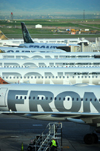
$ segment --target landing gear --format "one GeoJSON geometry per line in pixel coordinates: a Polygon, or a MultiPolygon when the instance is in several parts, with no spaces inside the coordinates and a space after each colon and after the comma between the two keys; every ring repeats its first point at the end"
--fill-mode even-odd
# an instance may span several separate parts
{"type": "Polygon", "coordinates": [[[92,134],[94,138],[94,143],[97,144],[98,142],[98,138],[97,134],[94,133],[92,134]]]}
{"type": "Polygon", "coordinates": [[[90,134],[86,134],[84,137],[84,142],[87,144],[91,144],[96,143],[94,144],[98,143],[98,136],[94,133],[90,134]]]}

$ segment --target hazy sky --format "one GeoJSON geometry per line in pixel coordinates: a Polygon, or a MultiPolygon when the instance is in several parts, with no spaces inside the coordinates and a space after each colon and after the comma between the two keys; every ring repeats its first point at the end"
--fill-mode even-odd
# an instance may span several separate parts
{"type": "Polygon", "coordinates": [[[83,10],[88,13],[96,13],[94,12],[100,13],[100,0],[48,0],[16,0],[17,1],[11,0],[0,0],[0,15],[6,14],[10,14],[10,12],[13,12],[14,15],[27,15],[25,14],[30,15],[38,15],[50,14],[50,15],[54,14],[58,15],[56,14],[78,14],[83,12],[83,10]]]}

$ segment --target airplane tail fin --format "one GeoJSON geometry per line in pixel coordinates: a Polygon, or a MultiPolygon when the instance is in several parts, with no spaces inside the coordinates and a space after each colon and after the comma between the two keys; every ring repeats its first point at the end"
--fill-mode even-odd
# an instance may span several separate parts
{"type": "Polygon", "coordinates": [[[34,43],[32,40],[32,39],[24,23],[22,22],[21,21],[22,30],[23,38],[25,43],[34,43]]]}
{"type": "Polygon", "coordinates": [[[0,84],[10,84],[4,80],[0,77],[0,84]]]}
{"type": "Polygon", "coordinates": [[[7,40],[8,39],[0,29],[0,40],[7,40]]]}

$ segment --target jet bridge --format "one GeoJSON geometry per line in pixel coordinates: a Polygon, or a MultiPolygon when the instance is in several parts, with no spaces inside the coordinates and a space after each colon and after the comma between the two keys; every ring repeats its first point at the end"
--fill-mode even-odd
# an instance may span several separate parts
{"type": "Polygon", "coordinates": [[[30,144],[28,146],[27,151],[50,151],[51,147],[50,148],[50,144],[53,138],[54,139],[55,139],[57,143],[57,151],[61,151],[62,145],[62,123],[55,122],[51,122],[50,124],[49,122],[45,129],[42,133],[41,135],[37,135],[34,139],[32,139],[30,144]]]}

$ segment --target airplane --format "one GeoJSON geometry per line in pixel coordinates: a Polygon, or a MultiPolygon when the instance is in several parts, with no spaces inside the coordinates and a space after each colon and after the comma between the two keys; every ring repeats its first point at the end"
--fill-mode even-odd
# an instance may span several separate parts
{"type": "MultiPolygon", "coordinates": [[[[57,44],[55,43],[59,44],[63,44],[67,43],[68,45],[79,44],[82,42],[90,44],[89,43],[89,41],[85,39],[86,40],[82,40],[78,38],[58,38],[54,39],[56,38],[50,38],[48,39],[44,38],[46,39],[41,38],[43,39],[38,38],[40,39],[36,38],[32,38],[32,42],[33,41],[36,43],[53,43],[57,44]]],[[[14,38],[5,40],[0,39],[0,47],[8,47],[6,46],[11,47],[19,47],[20,44],[24,44],[24,40],[22,39],[15,39],[14,38]]]]}
{"type": "MultiPolygon", "coordinates": [[[[70,44],[62,43],[35,43],[32,39],[24,23],[22,21],[21,23],[23,36],[24,42],[24,44],[20,44],[19,46],[27,48],[37,48],[46,49],[44,48],[49,49],[53,49],[51,48],[56,49],[59,48],[57,49],[61,49],[65,50],[67,45],[68,47],[69,45],[70,44]]],[[[72,45],[76,46],[80,46],[77,44],[72,44],[72,45]]]]}
{"type": "Polygon", "coordinates": [[[100,67],[87,67],[89,68],[83,67],[72,67],[68,68],[33,68],[17,68],[17,71],[16,68],[0,68],[0,83],[2,84],[19,83],[23,83],[40,84],[68,84],[85,83],[99,85],[100,85],[100,67]]]}
{"type": "Polygon", "coordinates": [[[100,86],[94,85],[81,84],[71,85],[58,85],[28,84],[1,84],[0,87],[0,113],[3,114],[11,114],[22,115],[26,117],[30,117],[35,119],[61,121],[69,121],[83,124],[87,124],[90,125],[90,133],[85,135],[84,138],[84,142],[87,144],[91,144],[99,142],[98,141],[98,135],[93,132],[96,131],[100,132],[100,86]]]}
{"type": "MultiPolygon", "coordinates": [[[[60,58],[60,59],[63,58],[61,59],[66,58],[73,58],[71,59],[76,58],[100,58],[100,52],[70,52],[72,53],[68,52],[67,53],[63,51],[59,52],[50,52],[52,51],[46,52],[40,52],[34,51],[34,53],[31,53],[27,51],[27,52],[22,52],[18,53],[20,52],[11,53],[7,52],[9,53],[0,53],[0,59],[4,58],[15,59],[20,59],[24,58],[22,59],[31,58],[35,58],[33,59],[37,58],[41,58],[45,59],[52,58],[57,58],[55,59],[60,58]]],[[[26,49],[22,50],[24,51],[26,49]]]]}
{"type": "MultiPolygon", "coordinates": [[[[76,44],[76,45],[81,43],[81,42],[89,44],[89,41],[83,38],[82,39],[81,41],[79,38],[68,39],[68,37],[65,41],[65,39],[56,39],[57,40],[53,39],[46,39],[45,43],[51,43],[54,44],[52,43],[61,44],[63,43],[64,44],[68,43],[66,44],[76,44]],[[57,41],[58,40],[60,41],[60,43],[57,41]]],[[[24,22],[21,22],[22,29],[23,37],[25,43],[34,43],[34,42],[31,37],[26,27],[24,22]]],[[[40,42],[38,39],[38,43],[39,43],[43,42],[44,44],[44,40],[43,38],[40,42]]]]}
{"type": "MultiPolygon", "coordinates": [[[[12,42],[10,39],[8,43],[7,43],[3,41],[3,44],[1,40],[0,42],[0,46],[9,46],[13,45],[10,43],[14,43],[13,46],[14,47],[28,48],[41,49],[45,49],[46,52],[49,48],[52,52],[51,48],[52,49],[56,49],[54,50],[59,49],[66,51],[69,51],[69,46],[73,46],[72,45],[80,47],[81,42],[82,43],[87,44],[85,43],[89,44],[89,41],[87,40],[82,40],[82,41],[78,39],[79,40],[74,39],[76,40],[73,39],[73,40],[68,39],[70,40],[64,40],[67,42],[63,43],[63,42],[58,43],[54,43],[54,40],[52,44],[51,41],[49,44],[47,40],[46,43],[34,42],[31,37],[24,23],[23,22],[21,23],[23,36],[24,42],[20,40],[21,45],[20,43],[18,46],[19,40],[13,40],[12,42]],[[68,42],[70,41],[73,41],[73,43],[68,42]]],[[[21,51],[21,49],[17,48],[18,49],[20,49],[16,51],[17,52],[21,51]]],[[[6,51],[9,52],[8,50],[4,50],[5,53],[6,51]]],[[[13,53],[13,51],[16,52],[14,51],[16,50],[12,50],[13,53]]],[[[0,48],[3,49],[5,48],[0,48]]],[[[11,50],[10,51],[11,53],[11,50]]]]}
{"type": "Polygon", "coordinates": [[[20,45],[19,46],[19,47],[23,47],[26,48],[24,47],[29,48],[36,48],[51,49],[55,49],[59,46],[66,46],[66,44],[65,43],[61,44],[63,43],[36,43],[35,41],[35,44],[31,37],[24,23],[22,21],[21,23],[22,31],[24,42],[24,44],[23,41],[20,40],[21,41],[19,42],[19,40],[15,40],[17,41],[14,40],[10,43],[9,41],[9,45],[5,44],[7,43],[3,44],[2,44],[2,40],[1,42],[1,46],[4,45],[2,46],[11,46],[11,43],[14,42],[13,46],[16,46],[17,48],[18,44],[20,45]],[[19,44],[19,43],[21,43],[23,44],[19,44]]]}
{"type": "Polygon", "coordinates": [[[94,59],[90,58],[84,59],[76,59],[78,58],[72,59],[65,59],[67,58],[59,59],[37,59],[29,58],[27,59],[0,59],[0,68],[4,67],[7,68],[11,67],[14,68],[23,67],[21,68],[33,67],[31,68],[44,67],[54,67],[52,68],[57,67],[100,67],[100,59],[94,59]]]}
{"type": "MultiPolygon", "coordinates": [[[[82,42],[89,44],[89,41],[83,38],[82,39],[76,38],[55,38],[51,39],[53,38],[46,39],[48,38],[42,39],[44,38],[40,39],[36,38],[32,38],[32,42],[33,41],[36,43],[54,43],[61,44],[59,43],[64,44],[66,43],[70,45],[76,44],[80,44],[82,42]]],[[[0,47],[7,47],[5,46],[13,47],[17,47],[21,44],[24,44],[24,40],[22,39],[10,39],[4,35],[4,32],[3,34],[1,30],[0,32],[0,36],[1,34],[0,41],[0,47]]]]}

